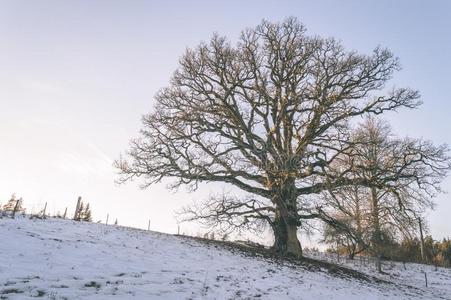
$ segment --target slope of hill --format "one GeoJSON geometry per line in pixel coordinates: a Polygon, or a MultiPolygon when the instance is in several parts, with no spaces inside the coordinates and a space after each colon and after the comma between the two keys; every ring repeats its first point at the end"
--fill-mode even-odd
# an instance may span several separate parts
{"type": "Polygon", "coordinates": [[[429,273],[429,289],[418,285],[423,275],[418,265],[408,265],[412,272],[391,273],[383,276],[389,283],[335,275],[326,268],[309,268],[305,266],[277,262],[261,256],[250,257],[239,251],[234,251],[214,243],[206,243],[188,238],[121,227],[54,219],[32,220],[21,218],[13,220],[2,218],[0,222],[0,299],[34,299],[38,297],[45,299],[317,299],[451,299],[451,270],[445,269],[429,273]]]}

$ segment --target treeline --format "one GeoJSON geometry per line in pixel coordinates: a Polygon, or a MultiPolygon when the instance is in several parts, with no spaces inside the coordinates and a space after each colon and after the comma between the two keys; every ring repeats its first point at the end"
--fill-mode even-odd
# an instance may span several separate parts
{"type": "MultiPolygon", "coordinates": [[[[15,194],[12,194],[11,198],[7,200],[5,204],[0,204],[0,217],[10,217],[14,218],[16,214],[26,215],[26,209],[24,206],[24,202],[22,197],[18,198],[15,194]]],[[[92,214],[89,202],[88,204],[81,201],[81,197],[79,197],[73,219],[76,221],[81,221],[92,222],[92,214]]],[[[62,215],[59,211],[53,216],[47,213],[47,202],[42,209],[36,213],[31,213],[29,218],[34,218],[45,219],[46,217],[67,218],[67,208],[62,215]]]]}
{"type": "Polygon", "coordinates": [[[438,266],[451,267],[451,240],[448,238],[441,241],[434,240],[431,236],[427,235],[424,240],[423,258],[421,252],[421,241],[417,238],[403,240],[401,243],[392,243],[389,248],[392,254],[392,259],[400,261],[434,264],[438,266]]]}
{"type": "MultiPolygon", "coordinates": [[[[423,255],[421,241],[419,238],[415,237],[411,239],[405,238],[399,242],[395,240],[386,240],[381,250],[381,258],[388,260],[403,262],[424,263],[445,267],[451,267],[451,239],[447,238],[442,239],[441,241],[434,239],[429,235],[424,238],[423,255]]],[[[348,245],[340,244],[338,246],[328,248],[326,251],[330,253],[336,253],[347,256],[349,258],[354,258],[353,254],[348,245]]],[[[369,248],[360,252],[359,255],[371,255],[373,254],[369,248]]]]}

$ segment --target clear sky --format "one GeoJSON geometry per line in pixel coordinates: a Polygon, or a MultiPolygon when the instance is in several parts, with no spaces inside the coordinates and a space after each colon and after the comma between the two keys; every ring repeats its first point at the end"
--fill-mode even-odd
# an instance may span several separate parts
{"type": "MultiPolygon", "coordinates": [[[[420,89],[424,105],[415,111],[403,111],[387,116],[398,134],[430,139],[436,143],[451,143],[451,105],[449,89],[451,85],[451,1],[168,1],[38,1],[0,0],[0,202],[5,202],[13,192],[23,197],[28,208],[38,210],[48,201],[49,212],[63,211],[67,206],[72,214],[79,194],[92,205],[94,220],[105,220],[107,212],[112,220],[118,218],[120,224],[145,228],[150,217],[152,229],[172,233],[177,230],[173,211],[194,200],[204,197],[218,186],[202,186],[199,192],[189,193],[182,189],[176,193],[167,190],[164,183],[142,191],[133,183],[118,187],[114,182],[116,175],[111,163],[127,148],[129,139],[137,135],[140,125],[140,117],[151,109],[154,95],[158,89],[166,85],[184,49],[209,39],[214,31],[236,39],[243,28],[257,25],[264,18],[275,22],[294,15],[307,26],[310,34],[337,37],[348,48],[367,53],[379,45],[389,47],[401,60],[403,70],[394,77],[393,84],[420,89]]],[[[451,195],[444,194],[437,199],[436,210],[429,213],[430,231],[437,238],[451,236],[451,195]]],[[[442,186],[451,193],[451,180],[447,179],[442,186]]],[[[196,232],[195,226],[186,231],[196,232]]]]}

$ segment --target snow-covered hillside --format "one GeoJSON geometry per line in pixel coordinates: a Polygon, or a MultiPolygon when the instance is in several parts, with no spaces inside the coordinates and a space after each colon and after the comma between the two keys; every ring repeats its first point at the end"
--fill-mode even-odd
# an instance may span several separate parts
{"type": "Polygon", "coordinates": [[[327,270],[277,263],[268,258],[246,256],[240,251],[231,251],[227,247],[186,238],[128,228],[52,219],[45,220],[13,219],[0,219],[0,299],[32,299],[39,297],[46,299],[316,299],[451,299],[451,270],[439,268],[438,272],[428,271],[430,288],[425,288],[420,283],[423,275],[420,270],[423,266],[407,264],[408,271],[397,271],[385,276],[381,279],[389,280],[395,284],[380,283],[335,275],[327,270]]]}

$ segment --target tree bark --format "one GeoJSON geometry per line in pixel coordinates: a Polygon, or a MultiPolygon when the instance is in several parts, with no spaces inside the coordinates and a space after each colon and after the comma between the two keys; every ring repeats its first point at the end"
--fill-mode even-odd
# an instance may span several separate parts
{"type": "Polygon", "coordinates": [[[296,187],[294,178],[286,178],[284,182],[273,185],[273,201],[276,206],[276,212],[273,225],[274,237],[274,248],[278,256],[289,256],[298,258],[302,256],[302,248],[297,235],[299,224],[299,217],[297,209],[297,202],[296,187]]]}
{"type": "Polygon", "coordinates": [[[424,240],[422,226],[421,218],[418,218],[419,223],[420,237],[420,244],[421,258],[423,262],[425,262],[424,249],[424,240]]]}
{"type": "Polygon", "coordinates": [[[372,240],[374,249],[376,252],[376,254],[380,255],[381,250],[382,236],[379,219],[379,208],[378,197],[377,193],[376,188],[372,187],[371,190],[372,212],[372,216],[373,234],[372,240]]]}
{"type": "Polygon", "coordinates": [[[376,265],[378,272],[381,273],[382,271],[381,261],[382,259],[382,236],[379,219],[379,208],[378,197],[376,188],[372,187],[371,189],[372,207],[373,229],[374,230],[373,235],[373,250],[377,258],[376,265]]]}
{"type": "Polygon", "coordinates": [[[276,205],[276,211],[273,229],[275,241],[274,242],[274,248],[277,254],[280,256],[302,257],[302,248],[297,235],[297,230],[299,225],[297,209],[297,198],[294,193],[295,189],[294,179],[289,179],[283,184],[278,186],[278,188],[275,192],[274,201],[276,205]]]}
{"type": "Polygon", "coordinates": [[[280,256],[302,257],[302,248],[297,236],[297,231],[298,227],[297,224],[279,215],[280,216],[276,216],[275,224],[273,228],[274,230],[274,235],[275,239],[274,244],[274,248],[277,254],[280,256]]]}

